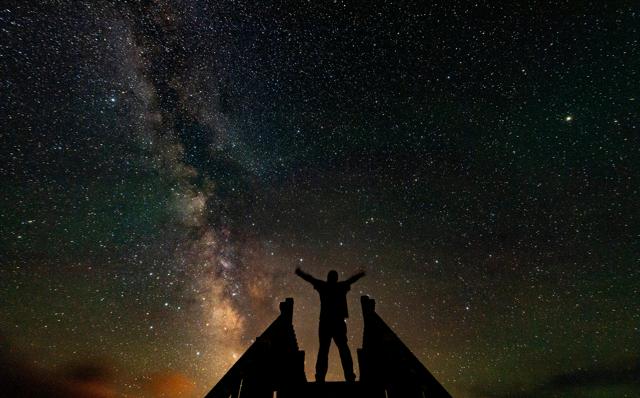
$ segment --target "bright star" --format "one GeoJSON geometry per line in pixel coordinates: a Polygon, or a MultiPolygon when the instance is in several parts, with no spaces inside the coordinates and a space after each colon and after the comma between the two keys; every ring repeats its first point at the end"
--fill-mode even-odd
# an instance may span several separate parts
{"type": "Polygon", "coordinates": [[[568,115],[565,117],[565,121],[567,122],[571,122],[573,120],[573,116],[572,115],[568,115]]]}

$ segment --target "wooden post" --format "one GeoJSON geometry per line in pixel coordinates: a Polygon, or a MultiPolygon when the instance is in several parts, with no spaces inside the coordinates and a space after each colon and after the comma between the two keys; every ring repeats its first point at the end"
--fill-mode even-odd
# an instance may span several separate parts
{"type": "Polygon", "coordinates": [[[364,296],[361,296],[361,303],[364,317],[365,316],[370,315],[370,314],[375,312],[375,300],[370,298],[366,295],[362,295],[364,296]]]}

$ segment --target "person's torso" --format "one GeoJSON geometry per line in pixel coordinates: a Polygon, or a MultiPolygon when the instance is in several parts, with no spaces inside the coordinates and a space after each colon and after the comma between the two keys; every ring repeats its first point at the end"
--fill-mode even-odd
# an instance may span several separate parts
{"type": "Polygon", "coordinates": [[[320,319],[341,319],[348,318],[348,310],[346,296],[349,289],[348,285],[341,283],[326,283],[326,282],[317,288],[320,295],[321,304],[320,319]]]}

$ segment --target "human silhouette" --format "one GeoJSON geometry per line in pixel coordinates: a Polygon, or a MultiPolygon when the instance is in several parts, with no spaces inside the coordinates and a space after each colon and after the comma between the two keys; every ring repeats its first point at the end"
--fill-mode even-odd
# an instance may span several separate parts
{"type": "Polygon", "coordinates": [[[327,282],[317,279],[298,268],[294,271],[299,277],[312,284],[320,295],[321,307],[319,325],[319,348],[316,365],[316,382],[324,382],[328,366],[328,355],[332,338],[338,348],[346,381],[355,381],[355,375],[353,371],[353,362],[347,339],[345,318],[348,318],[348,311],[346,295],[351,285],[364,276],[365,272],[359,272],[344,281],[338,281],[338,271],[332,270],[328,273],[327,282]]]}

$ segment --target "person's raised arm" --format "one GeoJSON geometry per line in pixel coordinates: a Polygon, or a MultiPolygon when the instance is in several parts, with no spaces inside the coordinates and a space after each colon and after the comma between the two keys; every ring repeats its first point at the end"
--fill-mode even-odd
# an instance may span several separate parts
{"type": "Polygon", "coordinates": [[[296,268],[295,273],[297,275],[306,281],[314,285],[320,281],[309,274],[303,271],[299,268],[300,267],[296,268]]]}
{"type": "Polygon", "coordinates": [[[344,282],[346,282],[350,285],[354,283],[366,275],[364,271],[360,271],[349,278],[344,282]]]}

